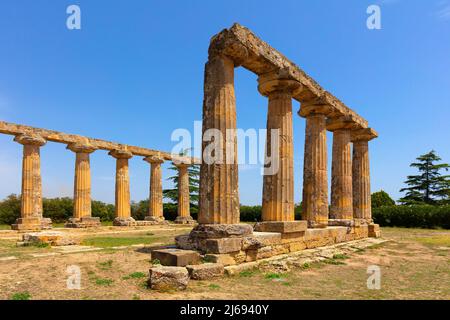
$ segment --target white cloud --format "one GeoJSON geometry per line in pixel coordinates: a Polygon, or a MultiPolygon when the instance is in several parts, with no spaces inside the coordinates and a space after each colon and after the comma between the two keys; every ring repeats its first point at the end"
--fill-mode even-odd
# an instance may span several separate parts
{"type": "Polygon", "coordinates": [[[435,15],[438,16],[436,17],[442,20],[450,20],[450,3],[447,1],[441,1],[438,6],[441,7],[436,11],[435,15]]]}

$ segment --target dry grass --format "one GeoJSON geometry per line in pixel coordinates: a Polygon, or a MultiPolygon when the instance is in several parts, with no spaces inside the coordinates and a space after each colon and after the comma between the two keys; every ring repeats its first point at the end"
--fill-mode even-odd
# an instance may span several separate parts
{"type": "MultiPolygon", "coordinates": [[[[33,299],[239,299],[243,300],[248,299],[450,299],[450,252],[448,244],[450,231],[389,228],[383,228],[384,237],[393,241],[345,256],[334,257],[325,263],[315,263],[280,274],[251,270],[232,277],[226,277],[209,281],[191,281],[187,290],[182,292],[158,292],[147,289],[146,282],[148,270],[151,265],[148,254],[133,248],[122,250],[106,250],[31,259],[25,257],[15,261],[0,261],[0,299],[22,298],[21,293],[26,293],[33,299]],[[67,266],[77,264],[82,270],[82,290],[66,290],[67,266]],[[381,290],[369,290],[366,285],[367,277],[367,269],[368,265],[378,265],[381,269],[381,290]]],[[[142,232],[136,232],[135,237],[142,237],[142,232]]]]}

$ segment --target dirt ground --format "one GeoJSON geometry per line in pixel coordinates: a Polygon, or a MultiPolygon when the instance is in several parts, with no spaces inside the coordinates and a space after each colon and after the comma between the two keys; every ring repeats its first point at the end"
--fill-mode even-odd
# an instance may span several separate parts
{"type": "Polygon", "coordinates": [[[288,272],[276,275],[258,270],[243,272],[235,276],[225,277],[209,281],[190,281],[188,289],[180,292],[157,292],[146,288],[147,273],[151,263],[148,251],[141,245],[133,244],[133,237],[137,243],[145,239],[148,246],[172,243],[174,235],[188,232],[185,228],[154,228],[132,230],[125,233],[105,230],[112,233],[98,234],[92,237],[102,237],[101,241],[90,240],[91,247],[98,251],[62,252],[54,249],[33,247],[21,248],[15,247],[12,234],[0,234],[0,299],[17,299],[24,296],[31,299],[243,299],[426,299],[450,299],[450,231],[389,228],[382,228],[383,238],[390,241],[351,254],[337,264],[317,263],[292,269],[288,272]],[[381,271],[381,288],[377,290],[368,290],[367,285],[367,269],[368,265],[378,265],[381,271]],[[67,289],[67,267],[76,264],[81,270],[81,290],[67,289]],[[123,247],[123,242],[129,246],[123,247]]]}

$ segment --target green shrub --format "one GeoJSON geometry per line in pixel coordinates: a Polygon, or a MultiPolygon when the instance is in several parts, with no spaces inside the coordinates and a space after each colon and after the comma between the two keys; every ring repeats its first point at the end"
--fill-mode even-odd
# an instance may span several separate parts
{"type": "Polygon", "coordinates": [[[0,202],[0,224],[12,224],[14,223],[16,219],[20,217],[20,213],[21,201],[20,196],[14,195],[16,194],[10,194],[5,200],[1,201],[0,202]]]}
{"type": "Polygon", "coordinates": [[[443,206],[421,205],[412,205],[408,206],[385,206],[372,209],[372,214],[374,221],[382,226],[417,228],[439,228],[450,229],[450,205],[443,206]]]}
{"type": "Polygon", "coordinates": [[[389,195],[389,194],[382,190],[379,191],[371,194],[371,202],[372,208],[376,208],[384,206],[395,206],[395,202],[389,195]]]}

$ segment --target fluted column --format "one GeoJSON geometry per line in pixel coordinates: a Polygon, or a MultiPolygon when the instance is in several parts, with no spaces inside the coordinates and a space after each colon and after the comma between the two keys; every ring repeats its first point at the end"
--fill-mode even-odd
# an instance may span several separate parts
{"type": "Polygon", "coordinates": [[[15,141],[23,145],[22,181],[21,198],[21,217],[17,219],[15,224],[12,225],[12,229],[19,230],[37,230],[51,228],[51,219],[43,219],[42,192],[42,186],[40,166],[40,147],[46,143],[46,140],[39,136],[23,134],[15,137],[14,141],[15,141]]]}
{"type": "Polygon", "coordinates": [[[300,111],[300,115],[306,117],[305,147],[304,158],[303,195],[303,214],[308,221],[308,226],[312,228],[323,228],[328,226],[328,186],[327,163],[326,118],[328,109],[326,105],[302,105],[300,111]]]}
{"type": "Polygon", "coordinates": [[[132,153],[126,150],[113,150],[108,153],[116,159],[116,173],[115,196],[115,216],[114,225],[121,226],[126,226],[132,224],[135,220],[131,217],[130,196],[129,173],[128,160],[132,157],[132,153]]]}
{"type": "Polygon", "coordinates": [[[356,131],[352,134],[353,148],[353,215],[355,219],[364,220],[371,224],[372,220],[371,201],[370,178],[369,151],[368,144],[369,141],[377,137],[377,133],[372,128],[356,131]]]}
{"type": "Polygon", "coordinates": [[[299,82],[291,80],[281,79],[276,74],[270,74],[258,78],[259,84],[258,88],[261,94],[268,97],[268,106],[267,127],[265,172],[263,182],[262,217],[262,221],[292,221],[295,219],[294,210],[294,182],[293,159],[293,138],[292,115],[292,95],[295,90],[299,90],[301,86],[299,82]],[[272,141],[274,129],[277,133],[276,140],[272,141]]]}
{"type": "Polygon", "coordinates": [[[234,87],[234,62],[228,57],[217,55],[210,58],[205,67],[204,99],[203,112],[203,130],[202,161],[200,176],[199,207],[199,224],[239,224],[239,203],[237,150],[236,130],[236,105],[234,87]]]}
{"type": "Polygon", "coordinates": [[[164,159],[158,156],[149,156],[143,159],[150,164],[150,188],[149,205],[149,209],[148,216],[145,217],[145,220],[150,221],[161,222],[164,220],[163,211],[163,207],[162,176],[162,172],[161,165],[164,161],[164,159]]]}
{"type": "Polygon", "coordinates": [[[190,199],[189,180],[189,176],[188,172],[189,164],[174,164],[177,166],[179,174],[178,177],[178,215],[174,223],[185,224],[189,224],[194,222],[190,214],[190,199]]]}
{"type": "Polygon", "coordinates": [[[67,146],[68,149],[76,153],[74,184],[74,207],[73,218],[69,219],[65,226],[68,227],[84,227],[99,226],[100,222],[99,218],[93,218],[91,214],[91,184],[90,161],[90,153],[94,152],[96,149],[88,143],[72,143],[67,146]]]}

